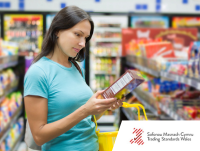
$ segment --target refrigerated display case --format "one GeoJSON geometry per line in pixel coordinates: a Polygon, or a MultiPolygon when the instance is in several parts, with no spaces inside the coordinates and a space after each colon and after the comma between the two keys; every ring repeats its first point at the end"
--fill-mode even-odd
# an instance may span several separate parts
{"type": "MultiPolygon", "coordinates": [[[[94,93],[98,90],[103,90],[110,86],[120,76],[120,71],[121,49],[121,29],[127,27],[128,25],[128,17],[126,16],[107,16],[91,15],[91,17],[94,22],[95,27],[94,29],[94,33],[90,43],[90,68],[89,72],[90,78],[90,86],[94,93]]],[[[104,115],[98,121],[99,124],[113,124],[113,123],[117,124],[116,119],[119,119],[114,115],[118,115],[118,110],[114,111],[116,112],[110,111],[106,111],[104,115]]],[[[110,127],[106,128],[108,129],[112,128],[110,127]]],[[[103,131],[105,130],[103,127],[103,131]]],[[[113,130],[115,129],[114,127],[113,130]]]]}
{"type": "Polygon", "coordinates": [[[128,22],[128,18],[125,16],[91,16],[92,20],[93,20],[95,25],[93,37],[92,37],[90,45],[90,86],[94,92],[98,90],[100,90],[104,89],[110,85],[119,77],[120,72],[120,68],[121,46],[121,28],[126,27],[127,27],[128,22]]]}
{"type": "Polygon", "coordinates": [[[4,40],[7,41],[11,41],[18,42],[19,46],[19,54],[22,55],[28,55],[30,51],[31,52],[38,53],[42,50],[41,49],[43,38],[43,15],[39,14],[6,14],[2,17],[4,17],[4,35],[4,40]]]}
{"type": "Polygon", "coordinates": [[[132,16],[131,19],[131,27],[136,28],[168,28],[169,26],[169,18],[166,16],[132,16]]]}

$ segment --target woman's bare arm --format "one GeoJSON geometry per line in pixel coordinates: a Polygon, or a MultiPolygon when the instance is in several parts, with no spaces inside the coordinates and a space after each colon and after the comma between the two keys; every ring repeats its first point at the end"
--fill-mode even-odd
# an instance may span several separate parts
{"type": "Polygon", "coordinates": [[[46,98],[44,98],[37,96],[26,96],[24,100],[25,100],[25,107],[28,118],[29,123],[31,131],[33,135],[34,141],[35,139],[36,144],[40,146],[49,141],[59,136],[67,131],[77,124],[83,119],[87,117],[88,115],[84,106],[81,107],[71,114],[67,116],[64,118],[52,123],[47,124],[47,115],[48,111],[47,102],[48,102],[46,98]]]}

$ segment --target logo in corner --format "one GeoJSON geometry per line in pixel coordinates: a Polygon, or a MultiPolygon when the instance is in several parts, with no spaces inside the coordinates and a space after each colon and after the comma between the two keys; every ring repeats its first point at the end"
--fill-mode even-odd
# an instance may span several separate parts
{"type": "Polygon", "coordinates": [[[138,129],[134,128],[134,130],[133,134],[136,134],[136,137],[135,138],[130,140],[131,145],[132,144],[135,143],[139,145],[143,145],[144,143],[144,141],[142,139],[142,135],[144,131],[142,129],[138,129]]]}

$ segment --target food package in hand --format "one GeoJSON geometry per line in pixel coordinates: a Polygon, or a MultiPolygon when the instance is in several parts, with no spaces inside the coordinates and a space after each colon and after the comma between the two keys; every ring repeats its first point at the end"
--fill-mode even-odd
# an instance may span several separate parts
{"type": "Polygon", "coordinates": [[[144,82],[144,79],[140,73],[140,72],[133,70],[127,70],[122,76],[109,87],[101,94],[100,98],[108,99],[109,98],[114,98],[121,99],[125,96],[132,91],[142,83],[144,82]]]}

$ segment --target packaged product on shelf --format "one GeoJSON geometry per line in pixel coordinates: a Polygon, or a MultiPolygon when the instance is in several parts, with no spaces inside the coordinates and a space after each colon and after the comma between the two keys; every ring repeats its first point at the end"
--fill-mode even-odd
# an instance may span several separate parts
{"type": "Polygon", "coordinates": [[[1,130],[0,133],[5,128],[10,121],[13,116],[19,107],[21,106],[22,102],[22,97],[21,92],[15,92],[13,93],[12,93],[5,98],[0,105],[0,120],[1,118],[0,129],[1,130]]]}
{"type": "Polygon", "coordinates": [[[101,94],[100,99],[101,97],[106,98],[111,98],[115,97],[119,99],[120,99],[127,94],[132,91],[144,81],[144,80],[141,74],[137,71],[131,70],[127,70],[122,76],[109,87],[101,94]]]}
{"type": "Polygon", "coordinates": [[[17,55],[18,54],[19,46],[17,42],[7,41],[2,41],[2,49],[1,56],[6,56],[17,55]]]}
{"type": "Polygon", "coordinates": [[[97,38],[121,38],[121,33],[111,32],[109,32],[105,31],[104,33],[96,32],[95,32],[94,36],[97,38]]]}
{"type": "Polygon", "coordinates": [[[199,98],[200,96],[200,91],[188,91],[184,93],[180,98],[181,99],[192,99],[199,98]]]}
{"type": "Polygon", "coordinates": [[[114,82],[115,76],[111,75],[96,75],[95,78],[94,82],[94,86],[97,90],[104,89],[108,87],[114,82]]]}
{"type": "Polygon", "coordinates": [[[180,75],[185,75],[186,69],[187,69],[187,65],[182,63],[183,64],[174,64],[169,67],[168,72],[169,73],[180,75]]]}
{"type": "Polygon", "coordinates": [[[144,44],[143,48],[144,46],[144,49],[142,51],[142,56],[149,58],[153,58],[154,59],[158,57],[167,58],[174,58],[175,56],[175,55],[172,44],[169,42],[157,42],[159,43],[154,43],[144,44]]]}
{"type": "Polygon", "coordinates": [[[197,42],[192,42],[190,46],[189,54],[188,69],[188,73],[189,77],[194,78],[195,78],[199,79],[200,75],[200,68],[199,70],[200,66],[199,68],[200,64],[199,66],[200,62],[200,49],[199,51],[200,47],[200,41],[195,41],[197,42]]]}
{"type": "Polygon", "coordinates": [[[164,29],[158,28],[154,29],[148,28],[144,29],[138,28],[125,28],[127,29],[122,29],[122,55],[126,55],[126,44],[128,44],[131,40],[144,39],[151,39],[160,38],[164,40],[162,41],[168,41],[172,43],[175,55],[178,56],[182,57],[186,57],[186,54],[188,50],[190,42],[195,41],[197,40],[198,30],[197,28],[185,28],[173,29],[175,28],[164,29]]]}
{"type": "Polygon", "coordinates": [[[8,134],[4,141],[1,143],[0,147],[0,151],[9,151],[13,149],[14,145],[19,138],[22,134],[24,125],[23,122],[23,118],[19,118],[14,125],[12,125],[11,129],[8,134]]]}
{"type": "Polygon", "coordinates": [[[43,35],[42,36],[43,24],[43,16],[40,14],[4,14],[4,39],[7,41],[13,41],[18,42],[19,46],[19,52],[23,54],[21,55],[26,55],[25,51],[26,52],[28,52],[33,51],[38,53],[40,51],[42,43],[43,35]]]}

